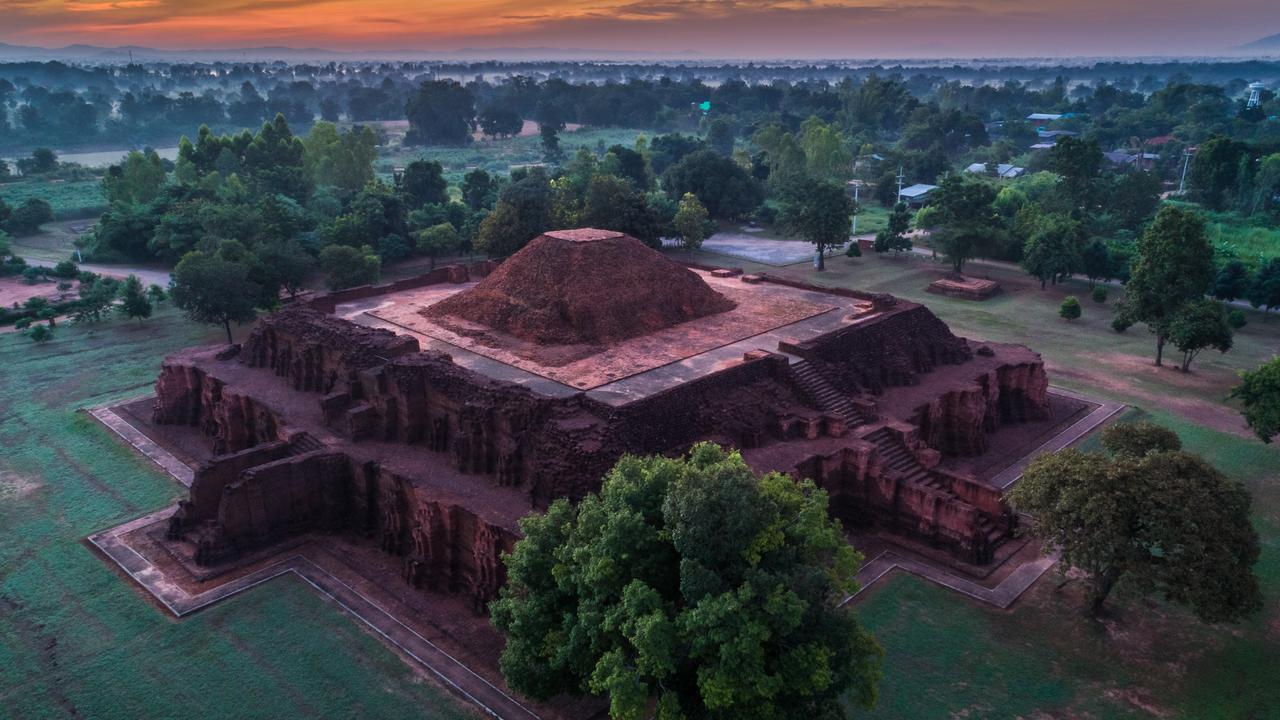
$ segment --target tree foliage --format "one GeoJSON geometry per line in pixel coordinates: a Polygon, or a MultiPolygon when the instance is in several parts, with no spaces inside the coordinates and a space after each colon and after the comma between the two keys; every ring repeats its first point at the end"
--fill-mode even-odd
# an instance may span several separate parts
{"type": "Polygon", "coordinates": [[[825,270],[825,252],[830,248],[842,246],[850,240],[850,221],[857,208],[856,204],[841,184],[828,180],[816,180],[810,179],[796,187],[794,192],[784,199],[778,220],[788,233],[802,238],[815,246],[818,259],[818,270],[825,270]]]}
{"type": "Polygon", "coordinates": [[[1205,298],[1201,298],[1187,303],[1172,319],[1169,325],[1169,340],[1184,355],[1180,368],[1184,372],[1188,371],[1191,363],[1202,350],[1212,348],[1224,353],[1232,348],[1233,330],[1228,321],[1226,308],[1218,302],[1205,298]]]}
{"type": "Polygon", "coordinates": [[[993,185],[985,180],[952,175],[944,179],[934,193],[929,207],[934,212],[939,229],[933,234],[935,243],[951,262],[955,272],[961,273],[965,262],[993,244],[997,236],[999,227],[993,206],[997,194],[993,185]]]}
{"type": "Polygon", "coordinates": [[[682,197],[686,193],[692,192],[706,208],[712,217],[718,219],[739,219],[745,217],[764,201],[764,192],[759,183],[743,168],[730,159],[710,150],[701,150],[688,154],[668,169],[663,178],[663,188],[671,197],[682,197]]]}
{"type": "Polygon", "coordinates": [[[152,313],[152,302],[138,277],[131,273],[121,285],[119,292],[121,303],[118,307],[119,312],[127,318],[142,320],[148,318],[152,313]]]}
{"type": "Polygon", "coordinates": [[[1214,278],[1213,251],[1207,239],[1203,220],[1193,211],[1167,205],[1161,210],[1138,242],[1124,301],[1117,310],[1128,320],[1146,323],[1156,336],[1157,348],[1155,364],[1161,366],[1163,351],[1173,318],[1190,302],[1202,298],[1209,289],[1214,278]]]}
{"type": "Polygon", "coordinates": [[[714,718],[845,718],[842,698],[867,706],[874,702],[881,650],[851,612],[835,606],[852,587],[859,556],[846,542],[837,522],[828,518],[826,494],[809,481],[799,482],[777,472],[757,478],[737,454],[703,443],[681,459],[624,457],[606,477],[600,494],[588,496],[576,507],[561,499],[545,513],[522,520],[523,537],[507,560],[509,581],[491,607],[491,620],[507,637],[500,668],[512,687],[541,699],[562,693],[606,695],[613,718],[714,718]]]}
{"type": "Polygon", "coordinates": [[[681,241],[683,247],[690,252],[699,249],[713,226],[709,213],[693,193],[685,193],[681,199],[676,213],[674,217],[674,228],[681,241]]]}
{"type": "Polygon", "coordinates": [[[1140,423],[1136,428],[1121,424],[1106,429],[1102,441],[1109,454],[1065,450],[1040,456],[1029,466],[1009,496],[1014,507],[1035,517],[1034,533],[1061,550],[1063,562],[1087,572],[1091,586],[1090,609],[1096,615],[1113,589],[1121,582],[1143,594],[1157,593],[1172,602],[1187,606],[1205,622],[1237,621],[1261,607],[1258,583],[1252,569],[1259,555],[1258,537],[1249,520],[1250,495],[1240,483],[1228,479],[1198,456],[1181,450],[1175,435],[1140,423]]]}
{"type": "Polygon", "coordinates": [[[1231,397],[1240,400],[1243,407],[1242,412],[1248,425],[1264,443],[1270,443],[1275,436],[1280,434],[1280,355],[1253,370],[1243,371],[1240,376],[1242,383],[1231,390],[1231,397]]]}
{"type": "Polygon", "coordinates": [[[321,251],[319,259],[320,268],[326,273],[326,285],[332,290],[338,290],[356,286],[372,284],[378,280],[382,261],[372,247],[365,245],[358,248],[344,245],[330,245],[321,251]]]}
{"type": "Polygon", "coordinates": [[[256,316],[256,302],[262,297],[262,288],[249,279],[249,270],[245,265],[200,251],[192,251],[183,257],[172,273],[170,295],[175,305],[183,310],[186,316],[194,322],[222,325],[226,332],[228,344],[233,343],[230,322],[245,323],[256,316]]]}
{"type": "Polygon", "coordinates": [[[411,145],[438,145],[455,146],[469,143],[476,115],[474,97],[466,87],[454,80],[424,81],[419,87],[418,92],[407,100],[405,114],[409,122],[409,128],[404,143],[411,145]]]}

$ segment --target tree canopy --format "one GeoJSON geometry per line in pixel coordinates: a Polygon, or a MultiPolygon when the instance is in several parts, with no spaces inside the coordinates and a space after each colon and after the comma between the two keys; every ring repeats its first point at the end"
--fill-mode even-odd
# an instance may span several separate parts
{"type": "Polygon", "coordinates": [[[172,273],[170,294],[175,305],[183,310],[186,316],[194,322],[221,325],[225,328],[228,344],[233,343],[230,322],[242,323],[254,319],[256,302],[261,296],[261,287],[251,281],[248,275],[249,271],[246,265],[199,251],[192,251],[184,256],[172,273]]]}
{"type": "Polygon", "coordinates": [[[1172,319],[1190,302],[1201,298],[1208,292],[1214,279],[1213,250],[1207,239],[1203,220],[1194,211],[1172,206],[1163,207],[1138,241],[1124,301],[1117,310],[1125,320],[1145,322],[1156,336],[1157,344],[1155,364],[1160,366],[1172,319]]]}
{"type": "Polygon", "coordinates": [[[1249,518],[1250,496],[1241,483],[1228,479],[1197,455],[1183,451],[1176,434],[1148,423],[1112,425],[1103,432],[1104,453],[1065,450],[1040,456],[1032,462],[1008,497],[1014,507],[1035,517],[1033,532],[1061,551],[1063,562],[1086,572],[1090,580],[1090,612],[1097,614],[1116,585],[1122,582],[1139,593],[1157,593],[1172,602],[1187,606],[1205,622],[1236,621],[1261,608],[1260,590],[1252,568],[1259,555],[1259,543],[1249,518]]]}
{"type": "Polygon", "coordinates": [[[513,688],[543,699],[559,693],[599,693],[609,698],[611,716],[621,720],[657,715],[664,718],[831,719],[846,717],[841,698],[869,707],[874,702],[881,650],[850,611],[835,606],[852,588],[859,557],[844,539],[839,524],[828,517],[826,493],[809,481],[797,482],[777,472],[758,478],[737,455],[705,443],[694,447],[686,458],[624,457],[605,478],[600,494],[588,496],[576,507],[563,499],[521,522],[524,537],[507,559],[508,582],[491,608],[491,620],[508,638],[499,665],[513,688]]]}
{"type": "Polygon", "coordinates": [[[1262,441],[1269,444],[1275,436],[1280,434],[1280,355],[1252,370],[1241,372],[1241,384],[1232,389],[1231,397],[1240,400],[1243,406],[1242,412],[1248,425],[1262,441]]]}

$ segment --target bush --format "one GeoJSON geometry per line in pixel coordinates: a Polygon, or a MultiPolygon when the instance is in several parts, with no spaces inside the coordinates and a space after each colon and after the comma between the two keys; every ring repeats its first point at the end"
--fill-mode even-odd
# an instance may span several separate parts
{"type": "Polygon", "coordinates": [[[1112,329],[1117,332],[1123,333],[1133,325],[1133,321],[1123,315],[1116,315],[1110,324],[1112,329]]]}
{"type": "Polygon", "coordinates": [[[1082,313],[1082,309],[1078,299],[1074,296],[1068,296],[1062,302],[1059,308],[1059,315],[1063,318],[1072,321],[1078,319],[1082,313]]]}
{"type": "Polygon", "coordinates": [[[1227,316],[1227,322],[1230,327],[1235,330],[1243,328],[1248,322],[1246,317],[1243,311],[1239,309],[1231,309],[1227,316]]]}
{"type": "Polygon", "coordinates": [[[14,323],[14,327],[19,330],[26,330],[31,324],[34,318],[28,317],[21,317],[14,323]]]}
{"type": "Polygon", "coordinates": [[[72,279],[78,277],[79,270],[76,264],[70,260],[65,260],[56,264],[51,273],[54,277],[65,279],[72,279]]]}
{"type": "Polygon", "coordinates": [[[860,247],[860,243],[856,240],[852,240],[848,245],[845,252],[846,257],[854,258],[863,256],[860,247]]]}
{"type": "Polygon", "coordinates": [[[1095,285],[1091,291],[1091,297],[1094,302],[1101,304],[1106,302],[1108,295],[1108,291],[1106,287],[1101,285],[1095,285]]]}
{"type": "Polygon", "coordinates": [[[47,342],[53,338],[53,331],[50,325],[39,324],[29,328],[28,335],[33,342],[41,344],[47,342]]]}
{"type": "Polygon", "coordinates": [[[378,256],[370,246],[366,245],[360,248],[341,245],[330,245],[322,250],[319,258],[321,266],[327,274],[326,284],[332,290],[338,290],[356,286],[371,284],[378,280],[381,262],[378,256]]]}

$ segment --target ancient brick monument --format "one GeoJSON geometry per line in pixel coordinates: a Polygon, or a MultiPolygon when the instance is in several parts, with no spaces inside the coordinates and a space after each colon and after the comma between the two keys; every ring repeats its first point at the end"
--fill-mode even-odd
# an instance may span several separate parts
{"type": "Polygon", "coordinates": [[[241,346],[193,348],[167,358],[156,386],[155,423],[199,427],[217,454],[197,471],[189,496],[169,521],[168,539],[188,547],[195,562],[213,566],[304,532],[339,531],[363,535],[400,559],[404,579],[413,585],[466,594],[480,611],[505,580],[500,554],[517,540],[519,517],[558,498],[589,494],[622,453],[679,453],[704,439],[740,447],[751,466],[814,479],[831,493],[833,512],[853,524],[872,524],[950,551],[970,564],[986,562],[1016,524],[998,489],[977,477],[938,466],[945,457],[980,454],[1001,425],[1046,417],[1047,379],[1039,355],[1021,346],[975,343],[956,336],[924,306],[881,295],[823,289],[767,276],[746,276],[685,267],[619,233],[579,230],[548,233],[500,265],[453,266],[407,282],[330,294],[263,318],[241,346]]]}

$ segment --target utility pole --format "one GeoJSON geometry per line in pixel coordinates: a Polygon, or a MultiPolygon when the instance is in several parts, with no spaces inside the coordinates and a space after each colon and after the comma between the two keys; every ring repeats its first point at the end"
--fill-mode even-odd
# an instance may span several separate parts
{"type": "Polygon", "coordinates": [[[897,176],[897,187],[898,191],[897,195],[896,202],[901,202],[902,189],[904,180],[903,168],[900,164],[899,172],[897,176]]]}
{"type": "Polygon", "coordinates": [[[1180,197],[1184,194],[1186,178],[1190,159],[1194,153],[1192,148],[1185,149],[1183,154],[1184,158],[1184,165],[1181,174],[1178,193],[1180,197]]]}
{"type": "Polygon", "coordinates": [[[854,182],[854,190],[855,212],[852,221],[852,235],[857,236],[858,208],[857,206],[859,197],[860,181],[855,179],[854,182]]]}

